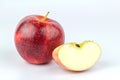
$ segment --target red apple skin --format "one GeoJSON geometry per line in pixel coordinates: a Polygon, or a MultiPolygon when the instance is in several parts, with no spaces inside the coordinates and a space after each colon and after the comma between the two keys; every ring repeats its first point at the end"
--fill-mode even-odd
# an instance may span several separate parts
{"type": "Polygon", "coordinates": [[[61,50],[62,45],[58,47],[53,50],[52,55],[53,58],[56,63],[65,69],[67,69],[67,67],[62,64],[58,56],[59,52],[60,48],[61,50]]]}
{"type": "Polygon", "coordinates": [[[59,23],[54,20],[48,18],[47,17],[45,21],[43,21],[44,17],[45,16],[35,15],[31,15],[29,16],[28,16],[22,19],[17,26],[17,28],[15,32],[15,35],[14,40],[16,48],[18,52],[21,56],[24,59],[28,62],[34,64],[42,64],[49,63],[52,59],[52,51],[58,46],[64,43],[65,37],[63,29],[59,23]]]}

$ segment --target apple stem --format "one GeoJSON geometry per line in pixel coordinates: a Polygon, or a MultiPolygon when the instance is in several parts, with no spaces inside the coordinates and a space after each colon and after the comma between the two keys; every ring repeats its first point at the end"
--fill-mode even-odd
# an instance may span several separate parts
{"type": "Polygon", "coordinates": [[[75,44],[75,46],[80,48],[80,45],[79,44],[75,44]]]}
{"type": "Polygon", "coordinates": [[[47,17],[50,12],[47,12],[44,18],[43,17],[43,22],[45,22],[47,18],[47,17]]]}

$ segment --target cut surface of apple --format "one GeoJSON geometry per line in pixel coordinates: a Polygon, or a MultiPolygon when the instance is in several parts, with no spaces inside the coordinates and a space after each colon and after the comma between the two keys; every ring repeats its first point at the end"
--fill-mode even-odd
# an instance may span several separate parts
{"type": "Polygon", "coordinates": [[[56,48],[53,52],[53,58],[57,63],[58,64],[59,64],[66,69],[73,71],[82,71],[86,70],[90,68],[97,62],[100,57],[101,53],[101,49],[100,47],[96,42],[92,41],[85,41],[81,43],[75,43],[75,42],[62,45],[56,48]]]}

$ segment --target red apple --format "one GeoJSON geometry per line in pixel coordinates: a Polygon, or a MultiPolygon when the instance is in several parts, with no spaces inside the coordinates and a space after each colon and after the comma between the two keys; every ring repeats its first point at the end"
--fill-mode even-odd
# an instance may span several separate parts
{"type": "Polygon", "coordinates": [[[46,15],[47,16],[36,15],[31,15],[24,18],[20,21],[18,25],[16,30],[14,39],[16,48],[18,52],[21,56],[24,59],[28,62],[34,64],[40,64],[49,63],[52,59],[52,51],[58,46],[64,43],[64,33],[63,29],[59,23],[57,21],[47,18],[49,11],[46,15]]]}

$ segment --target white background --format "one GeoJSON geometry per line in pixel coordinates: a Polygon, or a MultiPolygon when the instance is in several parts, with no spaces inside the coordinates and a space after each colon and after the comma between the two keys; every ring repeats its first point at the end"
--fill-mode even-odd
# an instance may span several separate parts
{"type": "Polygon", "coordinates": [[[119,80],[120,78],[120,25],[120,0],[18,0],[0,0],[0,80],[67,80],[65,79],[72,80],[119,80]],[[50,64],[44,65],[33,65],[26,62],[21,58],[16,50],[14,43],[14,34],[16,27],[16,26],[21,19],[27,15],[36,14],[44,15],[47,11],[50,11],[49,18],[55,19],[57,21],[63,26],[65,32],[66,38],[66,43],[73,41],[80,42],[86,40],[93,40],[97,42],[101,45],[102,49],[102,55],[98,63],[91,69],[85,72],[78,72],[76,73],[67,71],[61,68],[52,61],[50,64]]]}

